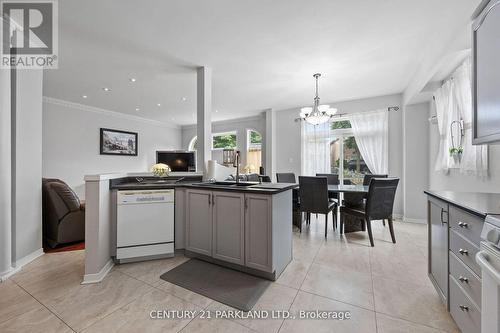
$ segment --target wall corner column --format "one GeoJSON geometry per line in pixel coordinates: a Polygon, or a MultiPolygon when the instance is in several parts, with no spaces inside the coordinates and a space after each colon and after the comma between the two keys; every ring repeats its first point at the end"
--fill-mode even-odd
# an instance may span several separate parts
{"type": "Polygon", "coordinates": [[[212,159],[211,152],[212,129],[211,126],[212,100],[212,69],[208,67],[199,67],[197,70],[197,146],[197,172],[203,172],[206,177],[207,162],[212,159]]]}
{"type": "Polygon", "coordinates": [[[264,137],[265,149],[265,174],[271,177],[272,181],[276,171],[276,112],[272,109],[264,109],[265,115],[265,133],[264,137]]]}
{"type": "Polygon", "coordinates": [[[0,281],[7,277],[12,268],[12,218],[11,214],[12,210],[11,174],[11,145],[11,78],[9,69],[0,69],[0,281]]]}

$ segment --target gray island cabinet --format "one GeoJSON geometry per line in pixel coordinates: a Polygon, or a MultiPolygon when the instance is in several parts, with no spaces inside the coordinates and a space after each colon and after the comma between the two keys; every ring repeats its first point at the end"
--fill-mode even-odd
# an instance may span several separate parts
{"type": "Polygon", "coordinates": [[[469,193],[446,191],[424,191],[428,196],[428,275],[437,292],[461,331],[465,333],[481,333],[481,271],[475,260],[475,255],[479,251],[481,232],[486,214],[500,214],[500,194],[478,193],[469,193]]]}
{"type": "Polygon", "coordinates": [[[185,202],[181,207],[185,210],[179,214],[185,221],[179,221],[176,216],[176,228],[184,226],[185,230],[184,241],[185,254],[190,257],[194,257],[226,266],[273,280],[277,279],[292,259],[292,190],[259,192],[243,189],[237,192],[233,189],[198,187],[194,186],[186,188],[183,192],[179,192],[184,197],[175,198],[185,202]]]}

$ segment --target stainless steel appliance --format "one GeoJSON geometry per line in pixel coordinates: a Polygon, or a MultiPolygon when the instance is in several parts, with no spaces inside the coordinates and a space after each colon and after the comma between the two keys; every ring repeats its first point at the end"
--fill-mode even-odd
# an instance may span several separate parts
{"type": "Polygon", "coordinates": [[[500,215],[488,215],[485,220],[481,235],[481,251],[476,254],[476,261],[480,265],[482,272],[482,294],[481,329],[483,333],[500,333],[500,215]]]}

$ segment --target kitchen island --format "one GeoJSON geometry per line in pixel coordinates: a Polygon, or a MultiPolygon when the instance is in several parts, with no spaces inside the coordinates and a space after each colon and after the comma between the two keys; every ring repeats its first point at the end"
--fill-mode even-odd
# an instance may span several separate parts
{"type": "Polygon", "coordinates": [[[159,181],[150,175],[130,174],[106,174],[86,177],[87,212],[86,217],[86,251],[84,283],[93,283],[101,281],[113,266],[112,241],[116,223],[116,210],[113,197],[119,191],[175,189],[175,249],[182,252],[189,257],[194,257],[273,280],[277,279],[292,259],[292,190],[295,184],[253,183],[239,183],[229,182],[203,183],[200,176],[194,178],[182,174],[159,181]]]}

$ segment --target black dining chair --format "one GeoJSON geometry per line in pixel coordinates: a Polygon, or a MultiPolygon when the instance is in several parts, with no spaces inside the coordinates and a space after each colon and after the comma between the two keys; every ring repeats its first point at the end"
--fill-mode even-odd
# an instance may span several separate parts
{"type": "Polygon", "coordinates": [[[296,183],[296,178],[294,173],[276,173],[277,182],[280,183],[296,183]]]}
{"type": "MultiPolygon", "coordinates": [[[[328,196],[328,183],[326,177],[313,177],[299,176],[299,185],[300,211],[307,214],[307,220],[310,224],[310,213],[325,214],[325,239],[327,236],[328,214],[333,211],[334,228],[335,227],[337,208],[337,204],[335,201],[331,201],[328,196]]],[[[299,228],[301,231],[301,226],[299,228]]]]}
{"type": "MultiPolygon", "coordinates": [[[[364,199],[366,199],[366,194],[358,193],[348,193],[344,194],[344,205],[353,207],[362,205],[364,203],[364,199]]],[[[365,174],[363,180],[363,186],[368,186],[370,183],[371,179],[376,178],[387,178],[388,176],[389,175],[385,175],[379,174],[381,175],[369,174],[365,174]]],[[[345,180],[344,182],[346,185],[350,185],[353,183],[349,180],[345,180]]],[[[384,224],[385,226],[385,222],[384,220],[384,224]]]]}
{"type": "Polygon", "coordinates": [[[345,215],[350,215],[363,220],[366,225],[368,232],[371,246],[373,247],[374,245],[371,223],[372,220],[382,220],[387,219],[388,221],[392,242],[396,244],[393,225],[393,208],[396,190],[399,182],[399,178],[373,178],[370,182],[366,202],[363,207],[357,207],[341,206],[340,211],[341,216],[340,223],[340,232],[343,233],[344,227],[345,215]]]}
{"type": "Polygon", "coordinates": [[[260,181],[264,183],[271,183],[271,179],[270,176],[263,175],[259,175],[260,181]]]}
{"type": "MultiPolygon", "coordinates": [[[[337,174],[332,174],[316,173],[316,177],[326,177],[327,179],[328,185],[339,185],[339,175],[337,174]]],[[[339,197],[338,193],[329,193],[329,198],[337,199],[338,201],[339,197]]]]}
{"type": "MultiPolygon", "coordinates": [[[[339,176],[340,175],[336,174],[316,173],[316,177],[326,177],[327,179],[328,185],[339,185],[339,176]]],[[[339,203],[339,193],[333,193],[329,192],[328,194],[329,198],[335,200],[339,203]]],[[[337,222],[335,218],[334,221],[334,230],[337,226],[337,222]]]]}
{"type": "Polygon", "coordinates": [[[369,186],[371,179],[376,178],[388,178],[388,175],[386,174],[365,174],[363,180],[363,185],[365,186],[369,186]]]}

